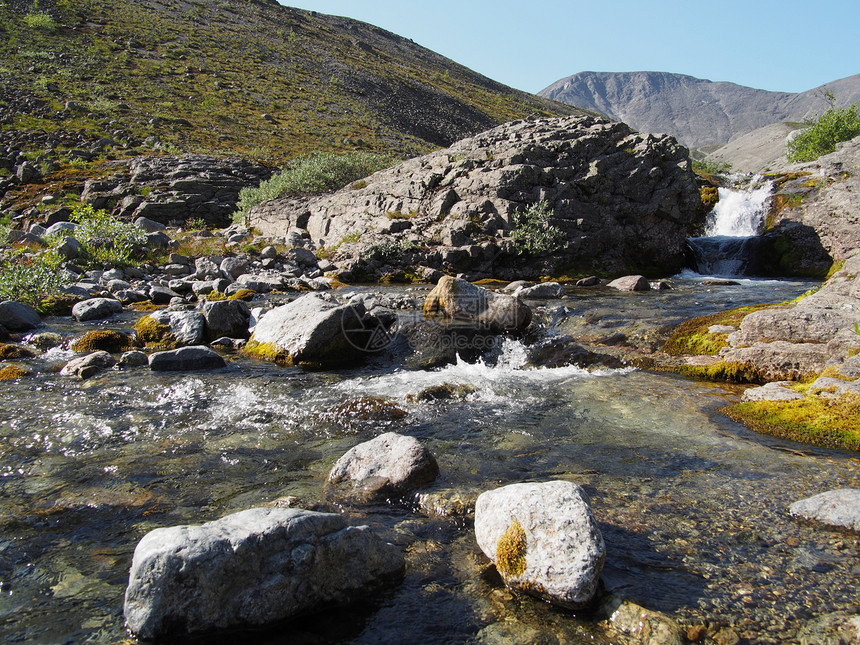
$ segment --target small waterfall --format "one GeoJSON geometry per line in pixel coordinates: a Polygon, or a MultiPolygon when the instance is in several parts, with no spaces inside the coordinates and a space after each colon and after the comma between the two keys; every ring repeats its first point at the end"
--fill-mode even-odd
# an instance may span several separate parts
{"type": "Polygon", "coordinates": [[[693,256],[695,269],[699,274],[726,277],[734,277],[748,275],[755,259],[755,250],[758,245],[757,237],[762,231],[773,185],[770,181],[762,182],[761,176],[754,176],[746,187],[734,189],[719,187],[719,200],[706,222],[705,236],[688,239],[693,256]]]}

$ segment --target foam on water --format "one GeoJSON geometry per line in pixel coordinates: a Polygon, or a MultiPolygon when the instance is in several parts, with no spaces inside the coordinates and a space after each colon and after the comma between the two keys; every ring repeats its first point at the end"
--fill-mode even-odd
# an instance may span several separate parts
{"type": "Polygon", "coordinates": [[[770,181],[761,183],[761,177],[753,177],[748,186],[742,189],[719,188],[719,199],[708,219],[705,233],[706,237],[750,237],[758,235],[762,227],[773,185],[770,181]]]}
{"type": "Polygon", "coordinates": [[[589,371],[578,366],[538,367],[529,364],[527,348],[519,340],[505,339],[496,358],[469,363],[460,359],[454,364],[430,371],[413,371],[403,370],[379,376],[371,376],[343,382],[337,386],[339,390],[346,393],[379,396],[401,400],[419,393],[426,388],[442,385],[459,386],[470,386],[476,390],[467,398],[489,402],[508,401],[514,392],[520,397],[543,396],[540,386],[564,381],[594,378],[610,374],[626,373],[633,369],[589,371]]]}

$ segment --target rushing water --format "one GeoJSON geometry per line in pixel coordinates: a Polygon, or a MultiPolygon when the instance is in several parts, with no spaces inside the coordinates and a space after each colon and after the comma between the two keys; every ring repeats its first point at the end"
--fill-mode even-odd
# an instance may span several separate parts
{"type": "Polygon", "coordinates": [[[689,243],[694,255],[697,272],[706,275],[732,277],[748,275],[749,263],[755,251],[757,236],[762,232],[773,186],[771,181],[762,181],[761,177],[754,176],[745,180],[745,185],[738,188],[719,187],[719,200],[707,218],[704,236],[690,239],[689,243]]]}
{"type": "MultiPolygon", "coordinates": [[[[209,520],[289,495],[306,506],[346,512],[354,522],[369,524],[406,551],[408,567],[404,583],[381,597],[352,609],[331,611],[272,631],[222,637],[222,642],[333,643],[610,642],[596,620],[506,592],[475,543],[471,522],[465,517],[433,517],[408,504],[341,508],[325,504],[324,480],[334,461],[353,445],[390,429],[417,437],[437,456],[442,474],[428,491],[463,499],[499,485],[528,480],[569,479],[586,487],[609,549],[603,580],[606,589],[689,624],[731,625],[756,642],[787,642],[810,618],[856,605],[860,555],[855,536],[790,518],[786,508],[793,501],[831,488],[860,485],[860,463],[853,456],[758,436],[721,416],[718,408],[737,399],[737,389],[632,369],[537,368],[528,364],[522,343],[507,340],[493,360],[420,372],[373,368],[320,372],[287,369],[234,356],[225,370],[184,374],[153,373],[145,369],[106,372],[86,382],[61,377],[51,370],[68,356],[55,351],[30,362],[40,375],[5,384],[0,426],[0,642],[113,643],[124,638],[122,603],[132,552],[138,540],[151,528],[209,520]],[[463,398],[422,402],[416,394],[439,384],[471,386],[463,398]],[[387,401],[389,408],[360,405],[370,397],[387,401]],[[393,405],[406,415],[386,415],[393,405]]],[[[663,324],[740,303],[786,300],[809,288],[803,282],[751,281],[733,289],[679,276],[672,291],[628,294],[597,290],[573,290],[564,300],[536,304],[538,320],[550,330],[581,336],[620,334],[645,341],[663,324]]],[[[94,325],[72,326],[63,330],[74,334],[94,325]]]]}

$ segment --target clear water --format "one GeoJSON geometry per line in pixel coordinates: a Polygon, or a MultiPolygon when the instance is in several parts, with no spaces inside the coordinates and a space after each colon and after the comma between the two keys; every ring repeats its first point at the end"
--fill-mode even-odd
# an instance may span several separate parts
{"type": "MultiPolygon", "coordinates": [[[[65,358],[53,354],[30,362],[43,371],[38,377],[4,384],[0,434],[0,641],[36,643],[115,643],[126,637],[121,608],[133,548],[146,532],[157,527],[204,521],[290,495],[309,507],[333,509],[371,526],[404,549],[409,569],[402,584],[382,597],[348,610],[334,610],[263,632],[206,637],[199,642],[329,643],[613,642],[598,621],[505,592],[477,547],[468,517],[429,517],[411,504],[340,508],[327,504],[323,483],[332,463],[351,446],[390,429],[417,437],[437,456],[442,474],[429,491],[465,497],[506,483],[565,478],[586,486],[608,545],[605,588],[689,624],[731,625],[755,642],[787,642],[812,617],[855,606],[860,557],[856,537],[791,518],[786,510],[792,501],[835,487],[860,486],[860,463],[854,455],[810,448],[757,435],[719,415],[718,408],[737,399],[738,389],[630,369],[535,368],[527,363],[522,344],[509,340],[494,363],[459,364],[423,373],[364,368],[320,373],[286,369],[233,356],[227,369],[209,373],[157,374],[144,369],[107,372],[86,382],[62,378],[49,368],[65,358]],[[414,395],[438,383],[473,387],[465,398],[422,403],[414,395]],[[403,418],[367,415],[354,403],[376,396],[405,411],[403,418]]],[[[785,300],[809,288],[804,282],[750,281],[739,288],[708,286],[700,280],[677,278],[674,291],[633,294],[575,289],[561,302],[533,303],[548,333],[570,333],[581,338],[620,333],[644,346],[664,324],[738,303],[785,300]]]]}

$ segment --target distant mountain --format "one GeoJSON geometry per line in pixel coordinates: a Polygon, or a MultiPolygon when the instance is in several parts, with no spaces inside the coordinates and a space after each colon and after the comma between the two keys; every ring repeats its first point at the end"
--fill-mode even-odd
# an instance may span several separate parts
{"type": "Polygon", "coordinates": [[[582,72],[558,81],[541,91],[539,95],[582,108],[597,111],[613,119],[623,121],[641,132],[672,134],[688,147],[702,149],[715,148],[764,126],[787,121],[798,122],[817,116],[828,107],[820,92],[825,87],[834,93],[841,107],[860,100],[860,73],[802,93],[788,93],[759,90],[727,82],[714,82],[685,75],[661,72],[632,72],[626,73],[582,72]]]}

